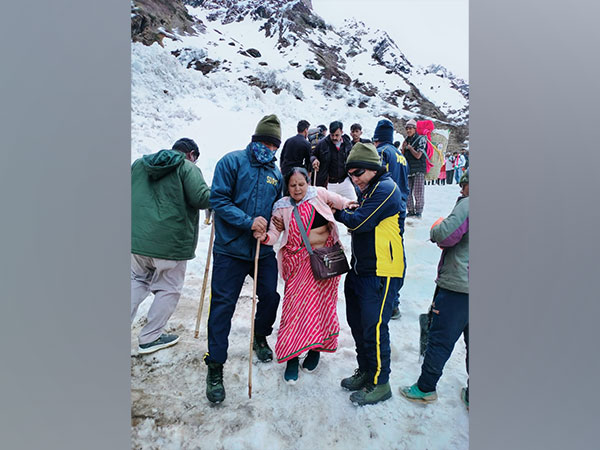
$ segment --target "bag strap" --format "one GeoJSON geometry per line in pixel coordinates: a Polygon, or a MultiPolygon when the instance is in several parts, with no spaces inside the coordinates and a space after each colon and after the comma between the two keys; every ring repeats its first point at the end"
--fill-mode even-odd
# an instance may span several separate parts
{"type": "Polygon", "coordinates": [[[293,201],[293,205],[294,209],[293,212],[294,216],[299,228],[303,241],[308,252],[311,256],[313,253],[313,251],[308,238],[306,229],[304,227],[301,221],[301,220],[297,206],[293,201]]]}

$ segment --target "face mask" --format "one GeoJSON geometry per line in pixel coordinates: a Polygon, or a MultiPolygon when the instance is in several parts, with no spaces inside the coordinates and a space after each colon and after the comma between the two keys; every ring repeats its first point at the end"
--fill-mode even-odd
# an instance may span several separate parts
{"type": "Polygon", "coordinates": [[[264,164],[271,162],[274,158],[275,153],[272,151],[262,143],[258,142],[252,142],[250,145],[251,150],[259,163],[264,164]]]}

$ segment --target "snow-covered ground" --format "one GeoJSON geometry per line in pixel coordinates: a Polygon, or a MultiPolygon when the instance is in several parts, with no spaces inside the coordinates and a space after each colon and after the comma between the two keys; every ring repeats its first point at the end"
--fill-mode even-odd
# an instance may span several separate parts
{"type": "MultiPolygon", "coordinates": [[[[457,344],[438,385],[439,401],[430,405],[412,404],[398,393],[399,386],[415,382],[419,375],[418,350],[419,334],[418,315],[427,310],[435,287],[434,281],[440,249],[428,240],[430,226],[438,217],[448,215],[459,193],[459,187],[454,184],[450,186],[425,186],[426,205],[422,219],[406,227],[405,238],[407,265],[406,279],[401,292],[401,319],[390,322],[392,356],[390,381],[394,397],[378,405],[356,407],[349,400],[350,393],[339,386],[341,379],[352,374],[356,364],[353,339],[346,321],[342,279],[339,292],[338,311],[341,326],[338,352],[324,355],[316,372],[309,375],[301,371],[299,381],[293,387],[283,381],[284,364],[260,362],[253,357],[252,398],[248,398],[248,365],[252,280],[248,277],[235,311],[229,342],[229,356],[223,373],[227,398],[221,405],[211,405],[205,397],[206,367],[201,359],[207,349],[206,332],[207,296],[198,340],[193,337],[211,228],[202,225],[196,259],[189,263],[182,298],[166,329],[182,336],[177,346],[144,356],[137,354],[137,337],[151,302],[151,297],[142,304],[132,330],[132,442],[135,449],[340,449],[369,448],[450,450],[468,448],[468,414],[460,398],[460,388],[466,385],[465,346],[462,338],[457,344]]],[[[279,323],[279,314],[269,343],[274,346],[279,323]]],[[[341,239],[346,248],[350,248],[350,236],[342,232],[341,239]]],[[[277,290],[283,295],[283,282],[277,290]]]]}

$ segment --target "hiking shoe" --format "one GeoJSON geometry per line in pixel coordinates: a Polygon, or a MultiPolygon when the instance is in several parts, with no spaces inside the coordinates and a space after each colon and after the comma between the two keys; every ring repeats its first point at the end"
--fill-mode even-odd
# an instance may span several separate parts
{"type": "Polygon", "coordinates": [[[414,216],[416,219],[420,219],[422,218],[422,214],[418,213],[415,213],[414,216]]]}
{"type": "Polygon", "coordinates": [[[284,379],[287,383],[291,384],[295,384],[298,379],[299,358],[295,357],[287,361],[287,365],[284,374],[284,379]]]}
{"type": "Polygon", "coordinates": [[[315,370],[319,362],[320,356],[320,352],[311,350],[310,349],[307,355],[302,364],[302,369],[310,373],[315,370]]]}
{"type": "Polygon", "coordinates": [[[414,212],[408,212],[406,216],[407,217],[412,217],[416,215],[414,212]]]}
{"type": "Polygon", "coordinates": [[[394,309],[393,307],[391,318],[392,320],[396,320],[400,318],[401,317],[401,313],[399,309],[399,307],[395,307],[394,309]]]}
{"type": "Polygon", "coordinates": [[[213,403],[218,403],[222,402],[225,398],[225,391],[223,383],[223,364],[217,363],[207,363],[208,371],[206,381],[206,395],[208,400],[213,403]]]}
{"type": "Polygon", "coordinates": [[[268,344],[265,336],[254,335],[253,349],[259,360],[263,362],[270,362],[273,358],[273,353],[268,344]]]}
{"type": "Polygon", "coordinates": [[[367,385],[360,390],[351,394],[350,401],[355,404],[360,406],[379,403],[388,399],[391,398],[392,394],[390,386],[389,383],[374,385],[371,383],[367,383],[367,385]]]}
{"type": "Polygon", "coordinates": [[[469,409],[469,394],[468,387],[466,388],[463,387],[461,390],[461,398],[467,409],[468,411],[469,409]]]}
{"type": "Polygon", "coordinates": [[[360,369],[356,369],[354,373],[351,377],[345,378],[341,381],[341,386],[346,389],[352,391],[357,391],[361,389],[366,385],[368,376],[367,373],[361,372],[360,369]]]}
{"type": "Polygon", "coordinates": [[[172,334],[161,334],[161,336],[154,341],[146,344],[140,344],[138,350],[138,354],[147,354],[175,345],[179,340],[179,336],[172,334]]]}
{"type": "Polygon", "coordinates": [[[406,386],[400,389],[400,394],[401,394],[410,401],[424,403],[431,403],[437,400],[437,395],[436,391],[428,392],[427,393],[423,392],[418,388],[417,383],[416,383],[411,386],[406,386]]]}

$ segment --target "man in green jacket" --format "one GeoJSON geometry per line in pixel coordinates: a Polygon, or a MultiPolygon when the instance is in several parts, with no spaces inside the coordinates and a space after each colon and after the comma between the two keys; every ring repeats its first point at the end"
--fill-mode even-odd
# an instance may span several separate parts
{"type": "Polygon", "coordinates": [[[132,324],[140,303],[152,292],[155,298],[148,312],[147,323],[142,329],[139,336],[139,354],[146,354],[174,345],[179,341],[179,335],[161,333],[179,301],[184,282],[187,260],[194,259],[198,236],[199,220],[199,210],[209,208],[210,189],[205,182],[201,171],[195,164],[199,156],[198,146],[192,139],[182,138],[177,141],[170,150],[162,150],[157,153],[144,156],[133,163],[131,169],[132,228],[131,241],[131,320],[132,324]]]}

